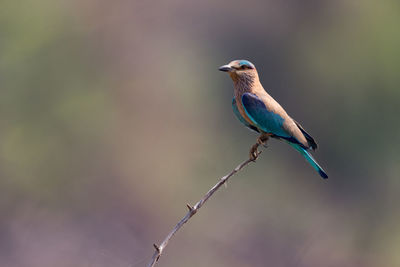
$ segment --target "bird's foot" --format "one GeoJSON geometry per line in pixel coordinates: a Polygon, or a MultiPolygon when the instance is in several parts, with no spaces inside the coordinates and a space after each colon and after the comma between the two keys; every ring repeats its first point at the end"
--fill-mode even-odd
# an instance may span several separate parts
{"type": "Polygon", "coordinates": [[[264,133],[260,135],[257,139],[257,144],[264,146],[265,148],[269,147],[267,145],[267,142],[270,136],[270,134],[269,134],[264,133]]]}
{"type": "Polygon", "coordinates": [[[255,144],[251,147],[251,148],[249,152],[249,157],[251,161],[256,161],[256,160],[261,152],[259,151],[258,150],[259,144],[257,143],[255,144]]]}
{"type": "Polygon", "coordinates": [[[262,133],[257,139],[257,143],[260,145],[266,145],[267,142],[270,136],[270,134],[264,133],[262,133]]]}

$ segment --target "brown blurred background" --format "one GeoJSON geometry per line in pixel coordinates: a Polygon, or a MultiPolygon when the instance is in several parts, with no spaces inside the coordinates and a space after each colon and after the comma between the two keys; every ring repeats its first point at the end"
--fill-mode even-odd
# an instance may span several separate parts
{"type": "Polygon", "coordinates": [[[238,122],[231,111],[232,83],[226,74],[218,72],[217,67],[234,59],[248,59],[257,66],[263,85],[318,141],[320,148],[314,155],[331,177],[325,182],[297,153],[285,144],[272,141],[257,163],[251,165],[231,180],[227,189],[222,189],[173,239],[160,261],[159,266],[198,266],[351,267],[400,266],[400,181],[399,177],[400,93],[400,2],[395,0],[376,1],[280,0],[258,1],[192,1],[176,0],[160,1],[28,0],[22,1],[2,0],[0,13],[0,266],[44,267],[61,266],[145,266],[153,252],[152,243],[159,242],[186,212],[185,203],[195,203],[218,179],[247,157],[249,148],[257,137],[238,122]]]}

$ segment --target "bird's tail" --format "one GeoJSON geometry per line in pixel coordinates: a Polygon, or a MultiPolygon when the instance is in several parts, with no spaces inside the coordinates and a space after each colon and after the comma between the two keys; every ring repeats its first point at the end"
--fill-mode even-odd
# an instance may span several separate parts
{"type": "Polygon", "coordinates": [[[324,170],[322,168],[316,161],[309,152],[297,144],[291,143],[289,143],[290,145],[303,155],[303,156],[311,165],[320,175],[321,177],[325,179],[329,177],[328,176],[324,170]]]}

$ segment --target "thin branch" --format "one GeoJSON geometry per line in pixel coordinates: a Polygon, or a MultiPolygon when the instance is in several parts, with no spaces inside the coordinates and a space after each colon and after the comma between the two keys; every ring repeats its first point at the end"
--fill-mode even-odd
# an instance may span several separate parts
{"type": "Polygon", "coordinates": [[[155,251],[153,255],[151,260],[147,266],[152,267],[156,264],[162,254],[168,243],[175,233],[199,210],[203,205],[221,186],[227,182],[229,178],[246,166],[251,162],[255,162],[258,156],[262,153],[256,150],[259,145],[260,144],[256,144],[251,148],[254,149],[249,159],[245,161],[240,164],[233,170],[228,174],[221,178],[218,183],[211,188],[204,196],[204,197],[197,202],[193,207],[187,204],[188,212],[176,225],[159,246],[155,244],[153,244],[155,251]]]}

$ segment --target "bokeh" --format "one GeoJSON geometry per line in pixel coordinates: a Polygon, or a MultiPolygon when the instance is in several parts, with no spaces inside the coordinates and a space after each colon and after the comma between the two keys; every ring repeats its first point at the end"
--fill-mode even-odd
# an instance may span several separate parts
{"type": "Polygon", "coordinates": [[[195,203],[219,179],[247,157],[256,136],[238,122],[231,111],[232,83],[227,75],[217,71],[218,67],[234,59],[248,59],[256,65],[263,85],[274,98],[315,137],[320,146],[314,155],[331,177],[323,181],[300,155],[284,143],[271,141],[258,160],[231,179],[173,239],[160,260],[159,266],[204,266],[347,267],[400,266],[400,153],[400,73],[400,2],[396,0],[375,1],[313,0],[223,1],[219,0],[191,1],[176,0],[158,1],[120,0],[24,1],[2,0],[0,14],[0,266],[37,267],[68,266],[145,266],[154,251],[152,244],[160,242],[186,211],[186,203],[195,203]]]}

